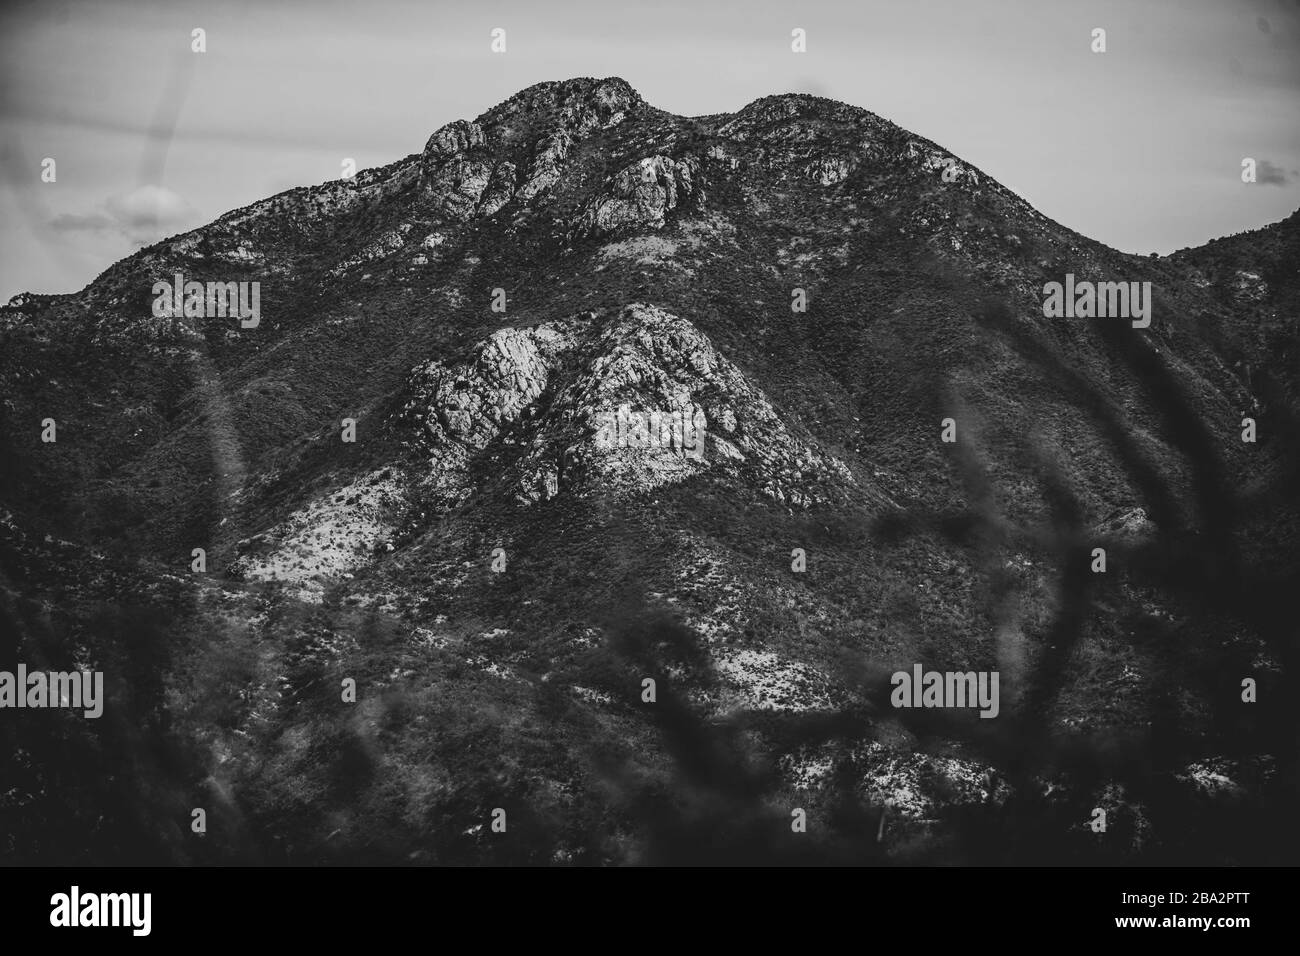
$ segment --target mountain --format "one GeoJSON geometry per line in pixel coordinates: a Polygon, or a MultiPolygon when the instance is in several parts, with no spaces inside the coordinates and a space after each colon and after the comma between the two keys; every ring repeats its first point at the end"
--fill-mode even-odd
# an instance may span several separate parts
{"type": "Polygon", "coordinates": [[[1167,257],[1124,255],[1047,219],[983,171],[867,111],[807,94],[765,97],[732,114],[680,118],[649,106],[624,80],[583,78],[532,86],[477,118],[437,129],[421,153],[346,180],[285,192],[124,258],[75,295],[19,295],[0,311],[0,567],[4,576],[0,668],[101,669],[108,699],[98,721],[59,710],[5,712],[4,858],[37,863],[1295,862],[1297,553],[1299,217],[1167,257]],[[922,671],[998,673],[999,711],[894,706],[891,674],[922,671]],[[1047,285],[1122,282],[1151,318],[1045,317],[1047,285]],[[166,315],[176,275],[185,283],[258,283],[258,313],[166,315]]]}

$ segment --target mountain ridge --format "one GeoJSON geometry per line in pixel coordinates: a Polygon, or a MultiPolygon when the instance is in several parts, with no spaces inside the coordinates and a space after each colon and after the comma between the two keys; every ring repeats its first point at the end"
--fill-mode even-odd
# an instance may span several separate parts
{"type": "MultiPolygon", "coordinates": [[[[1034,215],[1044,219],[1078,239],[1105,248],[1118,255],[1145,259],[1139,253],[1122,253],[1037,212],[1029,202],[982,170],[947,152],[932,141],[909,132],[869,110],[842,101],[807,93],[771,94],[759,97],[732,112],[679,117],[649,105],[626,80],[612,75],[604,78],[584,77],[538,82],[477,115],[473,120],[458,119],[442,125],[429,136],[424,149],[380,166],[357,171],[355,186],[359,188],[380,184],[418,163],[438,137],[475,124],[496,124],[518,112],[526,102],[535,107],[537,99],[553,107],[563,107],[564,103],[588,105],[589,101],[601,102],[602,92],[615,97],[612,102],[678,119],[720,126],[770,108],[780,109],[790,105],[812,105],[821,119],[825,113],[854,115],[884,129],[903,134],[923,146],[956,160],[960,169],[970,169],[1021,204],[1034,215]]],[[[277,201],[341,188],[342,180],[328,180],[312,186],[297,186],[222,213],[209,223],[157,241],[120,260],[91,281],[86,288],[94,285],[120,265],[146,255],[157,248],[225,222],[234,222],[266,208],[275,208],[277,201]]],[[[13,300],[27,300],[57,296],[78,296],[86,289],[69,293],[18,293],[13,300]]],[[[1223,240],[1219,238],[1157,258],[1169,259],[1223,240]]],[[[1299,210],[1285,218],[1247,233],[1283,225],[1300,215],[1299,210]]]]}

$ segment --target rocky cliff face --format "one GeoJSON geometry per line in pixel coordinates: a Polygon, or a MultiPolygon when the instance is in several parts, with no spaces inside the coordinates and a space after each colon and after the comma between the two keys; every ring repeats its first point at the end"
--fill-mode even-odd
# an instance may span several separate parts
{"type": "Polygon", "coordinates": [[[452,368],[433,360],[413,370],[404,415],[416,421],[430,469],[442,480],[451,466],[463,474],[473,458],[501,440],[511,444],[520,501],[554,498],[562,489],[577,494],[633,495],[716,468],[745,481],[779,503],[808,507],[831,498],[835,485],[850,486],[855,480],[845,464],[816,450],[811,436],[796,437],[761,392],[689,322],[653,306],[634,303],[623,309],[612,323],[601,326],[599,314],[589,312],[573,320],[499,331],[474,347],[471,359],[452,368]],[[615,416],[620,408],[636,414],[685,412],[702,432],[698,456],[683,453],[680,440],[664,442],[651,435],[601,448],[601,416],[615,416]]]}
{"type": "Polygon", "coordinates": [[[764,97],[733,114],[684,118],[657,111],[619,78],[537,84],[478,117],[435,130],[420,153],[348,180],[288,191],[136,253],[72,296],[21,296],[0,311],[4,606],[12,655],[102,664],[123,715],[96,735],[5,724],[7,753],[59,748],[116,757],[154,747],[173,755],[49,803],[54,768],[24,757],[1,798],[10,858],[66,860],[95,812],[169,819],[206,799],[222,810],[220,835],[197,848],[173,831],[140,834],[141,860],[572,862],[795,860],[1222,862],[1285,856],[1291,845],[1255,839],[1295,782],[1285,597],[1297,582],[1295,470],[1297,219],[1159,260],[1122,255],[1046,219],[984,172],[865,110],[806,95],[764,97]],[[1153,284],[1153,323],[1043,319],[1042,286],[1065,276],[1153,284]],[[999,716],[895,707],[888,678],[913,668],[1002,674],[999,716]],[[178,272],[197,282],[259,281],[263,321],[248,329],[225,317],[155,318],[151,285],[178,272]],[[505,806],[518,839],[490,841],[481,824],[505,806]],[[813,820],[802,844],[788,825],[793,807],[813,820]],[[1259,683],[1259,706],[1242,710],[1242,678],[1259,683]],[[1087,825],[1100,805],[1113,823],[1104,835],[1087,825]],[[1240,440],[1245,416],[1258,422],[1258,441],[1240,440]],[[58,422],[57,442],[39,440],[45,418],[58,422]]]}

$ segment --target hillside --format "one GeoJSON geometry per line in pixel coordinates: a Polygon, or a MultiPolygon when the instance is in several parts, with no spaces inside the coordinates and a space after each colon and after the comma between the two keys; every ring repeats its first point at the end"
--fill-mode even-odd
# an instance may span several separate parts
{"type": "Polygon", "coordinates": [[[1296,863],[1297,637],[1288,600],[1300,582],[1297,339],[1299,217],[1162,258],[1123,255],[1047,219],[985,172],[863,109],[807,95],[765,97],[732,114],[687,118],[654,109],[620,78],[539,83],[476,118],[437,129],[421,153],[346,180],[285,192],[127,257],[73,296],[20,296],[0,311],[1,665],[102,668],[110,699],[99,722],[55,711],[5,714],[0,856],[17,862],[572,863],[705,862],[1296,863]],[[1001,673],[999,717],[891,707],[889,674],[915,666],[1001,673]],[[704,456],[597,444],[602,415],[620,407],[703,412],[704,456]],[[1152,284],[1150,327],[1121,318],[1044,318],[1043,286],[1066,277],[1152,284]],[[261,321],[155,315],[153,285],[178,273],[195,282],[259,282],[261,321]],[[207,834],[190,832],[192,808],[207,809],[207,834]],[[791,809],[807,811],[807,833],[791,832],[791,809]],[[1241,702],[1244,677],[1258,681],[1257,703],[1241,702]],[[1106,833],[1087,826],[1096,807],[1108,810],[1106,833]],[[491,831],[493,809],[507,810],[507,832],[491,831]],[[1257,441],[1240,440],[1245,416],[1257,421],[1257,441]]]}

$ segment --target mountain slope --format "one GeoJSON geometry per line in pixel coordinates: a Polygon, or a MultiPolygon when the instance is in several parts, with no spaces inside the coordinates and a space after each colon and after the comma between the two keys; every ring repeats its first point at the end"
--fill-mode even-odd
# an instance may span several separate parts
{"type": "Polygon", "coordinates": [[[733,114],[687,118],[656,111],[619,78],[537,84],[475,119],[436,130],[421,153],[348,181],[290,191],[138,252],[72,296],[22,296],[0,312],[8,657],[103,663],[119,723],[8,724],[17,752],[83,748],[105,762],[130,753],[132,770],[95,788],[56,789],[65,769],[38,756],[19,762],[3,810],[11,855],[29,860],[105,859],[118,850],[89,821],[91,805],[130,806],[141,859],[444,862],[1199,860],[1294,859],[1286,823],[1295,783],[1294,641],[1286,598],[1296,580],[1295,218],[1160,260],[1122,255],[1046,219],[986,174],[867,111],[807,95],[766,97],[733,114]],[[891,708],[888,675],[920,663],[930,670],[999,670],[1003,697],[998,719],[891,708]],[[1043,286],[1069,274],[1090,281],[1151,282],[1152,322],[1043,317],[1043,286]],[[154,282],[260,282],[261,322],[154,316],[154,282]],[[620,409],[704,415],[704,452],[601,446],[599,424],[620,409]],[[220,820],[201,841],[184,827],[194,805],[220,820]],[[1113,811],[1107,835],[1085,827],[1097,805],[1113,811]],[[1243,676],[1260,682],[1259,703],[1240,703],[1243,676]],[[507,809],[509,840],[489,829],[495,807],[507,809]],[[792,807],[809,811],[809,833],[790,832],[792,807]],[[1258,419],[1258,442],[1239,440],[1245,415],[1258,419]],[[1107,572],[1089,571],[1096,546],[1107,548],[1107,572]],[[45,417],[58,423],[57,443],[39,440],[45,417]],[[343,679],[356,680],[357,702],[341,701],[343,679]]]}

